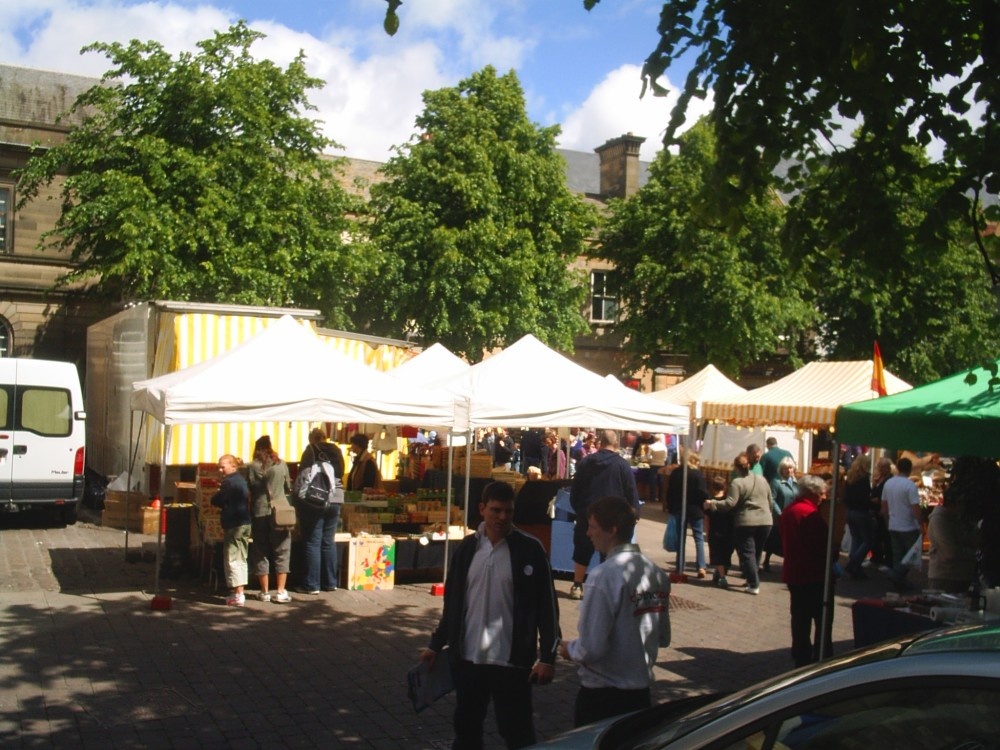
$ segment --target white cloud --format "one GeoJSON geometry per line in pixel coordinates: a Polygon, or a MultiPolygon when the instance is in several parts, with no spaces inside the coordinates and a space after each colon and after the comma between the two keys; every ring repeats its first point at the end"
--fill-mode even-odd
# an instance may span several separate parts
{"type": "MultiPolygon", "coordinates": [[[[640,148],[640,158],[650,162],[662,147],[662,139],[669,121],[670,111],[676,100],[677,89],[661,78],[660,83],[673,92],[667,97],[655,97],[648,91],[640,100],[641,82],[641,67],[633,65],[625,65],[609,73],[591,92],[584,102],[563,119],[560,146],[574,150],[589,151],[611,139],[629,132],[647,138],[640,148]]],[[[710,101],[692,100],[685,129],[708,111],[711,105],[710,101]]]]}

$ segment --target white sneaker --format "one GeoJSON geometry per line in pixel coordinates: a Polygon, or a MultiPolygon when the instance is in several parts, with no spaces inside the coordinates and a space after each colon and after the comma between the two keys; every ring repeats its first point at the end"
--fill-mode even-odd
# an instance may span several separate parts
{"type": "Polygon", "coordinates": [[[245,604],[245,595],[241,593],[239,594],[234,594],[227,598],[226,603],[228,606],[243,607],[245,604]]]}
{"type": "Polygon", "coordinates": [[[745,592],[752,595],[759,595],[760,591],[760,587],[753,587],[748,585],[744,587],[745,592]]]}
{"type": "Polygon", "coordinates": [[[292,599],[287,591],[288,590],[278,590],[270,600],[277,603],[287,603],[292,601],[292,599]]]}
{"type": "Polygon", "coordinates": [[[270,593],[262,591],[258,593],[258,600],[262,602],[270,602],[272,598],[270,593]]]}

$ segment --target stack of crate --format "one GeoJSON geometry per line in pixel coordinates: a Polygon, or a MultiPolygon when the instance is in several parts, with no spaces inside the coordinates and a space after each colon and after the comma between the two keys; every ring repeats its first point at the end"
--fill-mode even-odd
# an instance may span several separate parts
{"type": "MultiPolygon", "coordinates": [[[[487,451],[474,451],[471,456],[470,472],[469,476],[475,478],[491,478],[493,467],[493,458],[487,451]]],[[[464,476],[466,471],[466,454],[467,448],[464,446],[454,448],[454,456],[453,471],[455,475],[464,476]]]]}
{"type": "Polygon", "coordinates": [[[220,478],[217,463],[199,463],[197,468],[194,491],[194,501],[201,537],[204,542],[218,542],[223,540],[224,535],[221,525],[220,508],[211,505],[211,498],[219,490],[220,478]]]}
{"type": "Polygon", "coordinates": [[[142,493],[108,490],[105,496],[104,509],[102,513],[102,526],[121,529],[146,534],[156,534],[160,513],[160,509],[146,507],[147,499],[142,493]]]}

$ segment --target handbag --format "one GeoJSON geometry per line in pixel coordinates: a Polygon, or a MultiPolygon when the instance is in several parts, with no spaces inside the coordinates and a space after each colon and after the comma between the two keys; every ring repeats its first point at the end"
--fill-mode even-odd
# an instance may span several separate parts
{"type": "Polygon", "coordinates": [[[271,523],[273,529],[280,530],[291,530],[297,523],[296,509],[285,499],[276,502],[272,500],[271,507],[271,523]]]}
{"type": "Polygon", "coordinates": [[[271,496],[268,488],[266,488],[268,500],[271,510],[270,520],[272,529],[285,531],[293,529],[297,522],[296,508],[288,502],[287,496],[275,501],[271,496]]]}
{"type": "Polygon", "coordinates": [[[663,548],[669,552],[677,552],[679,549],[679,536],[678,521],[676,516],[671,514],[668,518],[663,540],[663,548]]]}

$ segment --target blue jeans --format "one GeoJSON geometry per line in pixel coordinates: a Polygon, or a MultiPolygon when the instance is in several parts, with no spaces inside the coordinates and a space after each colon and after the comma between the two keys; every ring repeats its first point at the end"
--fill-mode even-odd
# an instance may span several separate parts
{"type": "Polygon", "coordinates": [[[338,583],[337,570],[337,554],[334,537],[339,521],[341,509],[340,505],[333,505],[323,511],[299,508],[298,513],[301,534],[304,544],[304,552],[306,567],[302,585],[305,590],[313,591],[336,588],[338,583]]]}
{"type": "Polygon", "coordinates": [[[859,575],[862,570],[862,564],[872,548],[876,531],[876,521],[871,511],[849,509],[847,513],[847,523],[851,536],[851,546],[846,567],[847,572],[853,575],[859,575]]]}
{"type": "Polygon", "coordinates": [[[688,517],[685,524],[691,529],[695,543],[696,551],[696,565],[697,569],[701,570],[706,568],[705,544],[704,521],[703,517],[696,518],[688,517]]]}
{"type": "Polygon", "coordinates": [[[907,552],[911,549],[921,535],[920,529],[909,531],[889,531],[893,557],[893,567],[890,576],[893,583],[899,587],[904,586],[909,569],[902,561],[907,552]]]}

